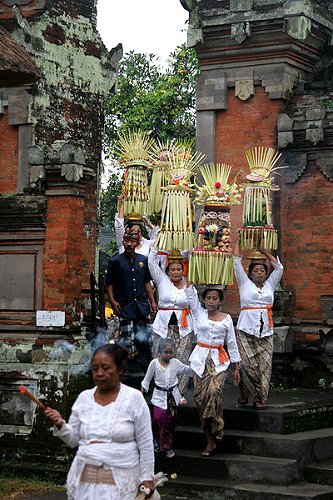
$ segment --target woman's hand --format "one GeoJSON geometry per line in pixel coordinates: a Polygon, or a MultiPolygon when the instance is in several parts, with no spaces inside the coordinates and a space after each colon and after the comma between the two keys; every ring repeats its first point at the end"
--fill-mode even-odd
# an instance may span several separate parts
{"type": "Polygon", "coordinates": [[[62,427],[64,423],[64,420],[61,415],[58,411],[49,407],[47,407],[44,411],[44,413],[48,420],[60,430],[62,427]]]}
{"type": "Polygon", "coordinates": [[[234,385],[237,386],[239,384],[240,380],[240,375],[238,362],[236,365],[235,363],[234,370],[234,385]]]}
{"type": "Polygon", "coordinates": [[[267,257],[269,261],[274,263],[278,261],[277,260],[267,249],[260,249],[260,252],[267,257]]]}
{"type": "Polygon", "coordinates": [[[155,226],[153,225],[149,219],[145,216],[143,216],[143,221],[145,225],[151,229],[154,229],[155,226]]]}
{"type": "Polygon", "coordinates": [[[149,498],[153,495],[154,491],[154,482],[152,481],[143,481],[140,485],[140,490],[143,485],[145,489],[146,488],[150,490],[149,494],[146,494],[145,498],[149,498]]]}

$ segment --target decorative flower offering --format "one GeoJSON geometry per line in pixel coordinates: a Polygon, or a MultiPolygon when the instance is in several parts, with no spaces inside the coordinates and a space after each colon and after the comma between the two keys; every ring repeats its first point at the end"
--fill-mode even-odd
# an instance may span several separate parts
{"type": "Polygon", "coordinates": [[[204,159],[204,155],[198,152],[193,153],[184,145],[174,143],[171,149],[167,151],[169,162],[169,167],[166,172],[166,176],[168,181],[168,186],[162,188],[163,195],[161,221],[161,229],[158,235],[155,243],[155,247],[163,249],[167,251],[171,251],[175,248],[185,250],[193,248],[195,239],[193,228],[194,215],[193,202],[193,196],[195,192],[191,183],[191,179],[195,174],[196,169],[204,159]]]}
{"type": "Polygon", "coordinates": [[[162,189],[168,185],[168,171],[170,168],[170,164],[169,159],[172,154],[172,147],[176,141],[170,141],[168,140],[164,142],[158,141],[154,147],[152,152],[150,169],[152,169],[152,173],[151,182],[149,190],[149,214],[159,214],[162,209],[162,204],[163,194],[162,189]]]}
{"type": "Polygon", "coordinates": [[[246,156],[251,173],[246,176],[248,182],[245,188],[243,211],[243,227],[240,234],[240,244],[242,249],[253,249],[258,248],[277,249],[278,245],[278,236],[272,222],[270,191],[275,191],[280,188],[274,183],[273,171],[286,167],[276,166],[281,156],[279,153],[272,148],[258,147],[246,151],[246,156]]]}
{"type": "Polygon", "coordinates": [[[236,182],[237,175],[230,183],[229,178],[231,166],[223,164],[212,164],[203,166],[200,170],[204,183],[197,186],[197,194],[195,201],[200,205],[204,205],[199,224],[197,246],[191,254],[189,268],[189,279],[196,284],[233,284],[233,267],[231,239],[230,206],[236,204],[240,204],[241,189],[236,182]]]}
{"type": "Polygon", "coordinates": [[[123,194],[125,195],[124,208],[124,212],[125,216],[133,211],[141,215],[147,214],[149,196],[148,191],[148,186],[147,169],[150,165],[149,160],[150,154],[154,144],[154,140],[146,133],[139,130],[137,131],[130,131],[119,135],[119,142],[120,146],[116,153],[120,158],[120,163],[126,168],[124,176],[123,194]]]}

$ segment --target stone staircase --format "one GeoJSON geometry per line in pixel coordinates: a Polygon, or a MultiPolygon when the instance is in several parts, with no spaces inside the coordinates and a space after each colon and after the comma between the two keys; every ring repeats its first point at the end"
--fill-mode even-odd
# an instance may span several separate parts
{"type": "MultiPolygon", "coordinates": [[[[175,439],[176,457],[167,460],[161,453],[156,455],[156,471],[164,471],[170,480],[159,490],[163,500],[196,500],[333,500],[333,392],[322,392],[311,390],[272,391],[267,410],[261,411],[255,410],[250,406],[236,407],[236,389],[227,381],[224,394],[225,437],[214,456],[202,459],[201,452],[206,444],[193,400],[193,389],[189,390],[186,396],[189,402],[188,406],[179,408],[175,439]]],[[[50,435],[50,443],[43,448],[23,439],[10,439],[5,443],[7,451],[6,456],[12,458],[0,461],[0,470],[12,471],[18,474],[37,474],[63,481],[66,476],[72,452],[50,435]]],[[[138,373],[124,377],[124,383],[139,388],[144,374],[138,373]]]]}
{"type": "Polygon", "coordinates": [[[200,454],[206,443],[200,425],[190,390],[188,394],[189,405],[179,409],[175,440],[176,456],[172,459],[167,459],[160,454],[156,455],[156,470],[162,470],[171,479],[159,490],[164,498],[183,499],[256,500],[311,500],[333,500],[333,394],[320,393],[313,391],[287,391],[282,394],[272,393],[268,409],[264,411],[253,410],[250,405],[239,409],[235,404],[235,389],[227,385],[225,391],[225,436],[223,442],[219,444],[215,456],[203,459],[200,454]]]}

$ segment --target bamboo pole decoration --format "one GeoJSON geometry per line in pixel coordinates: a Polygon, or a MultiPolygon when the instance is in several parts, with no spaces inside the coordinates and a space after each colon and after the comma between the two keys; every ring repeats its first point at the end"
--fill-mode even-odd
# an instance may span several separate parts
{"type": "Polygon", "coordinates": [[[46,406],[33,395],[25,386],[21,385],[19,388],[20,393],[23,394],[29,398],[35,403],[44,411],[46,410],[46,406]]]}

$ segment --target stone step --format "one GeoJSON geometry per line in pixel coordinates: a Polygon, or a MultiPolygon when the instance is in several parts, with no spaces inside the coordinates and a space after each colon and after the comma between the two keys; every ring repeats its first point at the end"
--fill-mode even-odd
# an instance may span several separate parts
{"type": "MultiPolygon", "coordinates": [[[[324,428],[333,427],[333,401],[330,402],[325,401],[321,402],[292,404],[292,405],[277,406],[269,405],[266,410],[255,410],[251,406],[241,407],[225,407],[224,412],[225,427],[235,429],[272,433],[285,434],[315,430],[324,428]]],[[[200,423],[197,410],[195,406],[190,405],[188,406],[179,408],[178,415],[178,425],[184,425],[199,426],[200,423]]]]}
{"type": "Polygon", "coordinates": [[[177,499],[188,500],[200,499],[205,500],[228,500],[232,499],[243,500],[332,500],[333,496],[333,488],[328,486],[324,486],[305,483],[292,484],[287,486],[271,485],[256,483],[237,483],[223,480],[217,481],[210,480],[200,477],[178,475],[175,480],[170,480],[158,490],[163,499],[173,500],[177,499]]]}
{"type": "Polygon", "coordinates": [[[304,473],[307,480],[312,483],[329,485],[333,485],[333,460],[324,462],[318,463],[308,465],[305,469],[304,473]]]}
{"type": "MultiPolygon", "coordinates": [[[[291,434],[280,434],[264,433],[231,429],[225,429],[224,439],[219,447],[225,453],[232,453],[263,456],[267,456],[279,458],[288,458],[297,459],[299,464],[306,464],[317,461],[322,461],[333,458],[333,428],[329,428],[291,434]]],[[[203,449],[205,445],[205,438],[201,428],[192,426],[176,426],[175,439],[175,446],[178,448],[203,449]]]]}
{"type": "Polygon", "coordinates": [[[186,450],[180,450],[176,449],[176,455],[173,459],[168,459],[162,454],[156,454],[156,469],[161,470],[165,473],[171,474],[181,472],[182,475],[189,475],[214,479],[255,482],[264,482],[270,484],[289,484],[297,482],[302,479],[302,475],[297,465],[297,461],[292,459],[264,457],[251,455],[245,455],[233,454],[227,455],[222,453],[218,453],[208,458],[202,458],[200,451],[186,450]]]}

